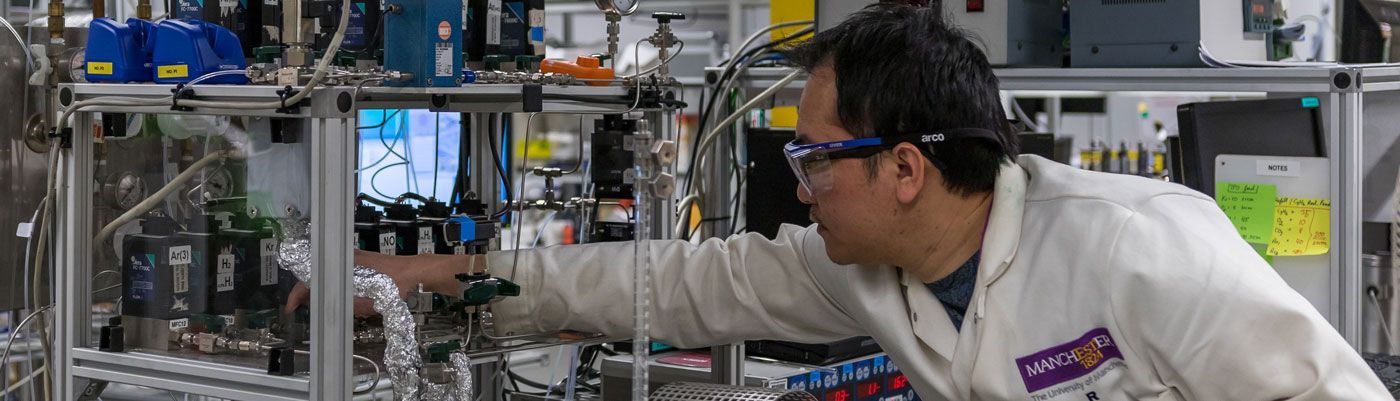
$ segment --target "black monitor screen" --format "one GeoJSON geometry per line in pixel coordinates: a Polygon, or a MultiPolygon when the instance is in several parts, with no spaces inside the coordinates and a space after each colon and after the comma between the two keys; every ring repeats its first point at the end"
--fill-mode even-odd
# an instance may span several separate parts
{"type": "Polygon", "coordinates": [[[1195,103],[1178,106],[1181,143],[1181,176],[1185,185],[1209,195],[1214,196],[1215,158],[1221,154],[1304,157],[1327,157],[1318,98],[1289,98],[1280,99],[1195,103]]]}

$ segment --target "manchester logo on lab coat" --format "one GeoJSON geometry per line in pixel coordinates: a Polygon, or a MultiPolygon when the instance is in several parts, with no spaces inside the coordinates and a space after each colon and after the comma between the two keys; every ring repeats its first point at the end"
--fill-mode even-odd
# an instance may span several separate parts
{"type": "Polygon", "coordinates": [[[1086,333],[1076,340],[1059,345],[1016,359],[1024,383],[1028,392],[1033,392],[1086,375],[1109,359],[1123,359],[1117,345],[1106,328],[1096,328],[1086,333]]]}

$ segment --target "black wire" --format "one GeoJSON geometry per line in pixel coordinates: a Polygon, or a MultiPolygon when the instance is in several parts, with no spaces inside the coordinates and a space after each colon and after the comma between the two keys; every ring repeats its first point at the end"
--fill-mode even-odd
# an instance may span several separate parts
{"type": "Polygon", "coordinates": [[[370,129],[381,128],[387,124],[389,120],[398,114],[402,110],[398,109],[394,109],[392,113],[386,115],[381,122],[373,126],[357,127],[357,129],[370,129]]]}
{"type": "Polygon", "coordinates": [[[635,98],[624,99],[607,97],[594,97],[559,94],[545,94],[541,96],[544,99],[564,100],[593,103],[631,105],[636,102],[635,98]]]}
{"type": "MultiPolygon", "coordinates": [[[[361,129],[371,129],[378,128],[377,134],[383,142],[383,128],[390,118],[398,113],[397,109],[393,114],[387,115],[381,123],[376,126],[358,128],[361,129]]],[[[370,168],[375,166],[384,161],[392,153],[386,152],[380,159],[362,168],[370,168]]],[[[396,146],[399,138],[396,134],[393,144],[388,147],[396,146]]],[[[117,143],[121,143],[121,141],[117,141],[117,143]]]]}
{"type": "MultiPolygon", "coordinates": [[[[507,201],[500,210],[492,214],[492,218],[500,218],[509,212],[510,208],[513,203],[513,196],[511,192],[510,185],[503,164],[502,158],[494,140],[494,129],[490,129],[486,134],[488,140],[488,144],[491,148],[495,162],[495,166],[503,184],[505,194],[507,201]]],[[[494,122],[496,118],[492,117],[490,121],[494,122]]]]}
{"type": "Polygon", "coordinates": [[[387,198],[392,198],[394,197],[385,194],[381,191],[377,189],[376,182],[375,182],[378,175],[384,170],[388,168],[400,165],[407,165],[407,162],[396,162],[379,168],[372,174],[370,183],[373,190],[382,197],[387,198]]]}
{"type": "Polygon", "coordinates": [[[715,102],[719,95],[720,89],[727,86],[727,82],[736,77],[734,75],[737,71],[737,66],[744,60],[754,56],[760,52],[794,40],[800,35],[794,34],[772,42],[756,47],[733,59],[728,65],[713,89],[709,101],[702,110],[695,141],[692,145],[692,155],[689,172],[683,192],[688,194],[695,176],[694,171],[699,157],[696,153],[701,137],[707,132],[705,129],[715,106],[715,102]]]}

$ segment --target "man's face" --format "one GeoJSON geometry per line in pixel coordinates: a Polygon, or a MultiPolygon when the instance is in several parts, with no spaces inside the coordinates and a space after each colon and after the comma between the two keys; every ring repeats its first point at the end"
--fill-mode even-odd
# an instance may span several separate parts
{"type": "MultiPolygon", "coordinates": [[[[831,160],[832,187],[815,198],[799,185],[797,195],[800,200],[811,205],[810,217],[818,226],[818,232],[825,241],[829,258],[835,262],[843,264],[878,263],[883,238],[890,233],[882,227],[890,227],[888,220],[893,220],[897,205],[892,182],[881,174],[871,179],[862,159],[849,158],[831,160]]],[[[797,139],[799,144],[812,144],[855,139],[839,122],[834,71],[829,67],[819,67],[811,72],[800,101],[797,125],[797,139]]]]}

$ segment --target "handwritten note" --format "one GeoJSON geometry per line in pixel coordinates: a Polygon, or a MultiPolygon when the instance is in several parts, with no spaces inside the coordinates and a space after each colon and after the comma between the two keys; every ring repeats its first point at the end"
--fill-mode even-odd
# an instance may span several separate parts
{"type": "Polygon", "coordinates": [[[1269,244],[1274,234],[1274,222],[1276,187],[1271,185],[1217,182],[1215,195],[1217,203],[1247,242],[1259,244],[1269,244]]]}
{"type": "Polygon", "coordinates": [[[1285,256],[1318,255],[1327,253],[1330,248],[1330,200],[1281,197],[1275,200],[1273,227],[1273,235],[1266,252],[1268,255],[1285,256]]]}

